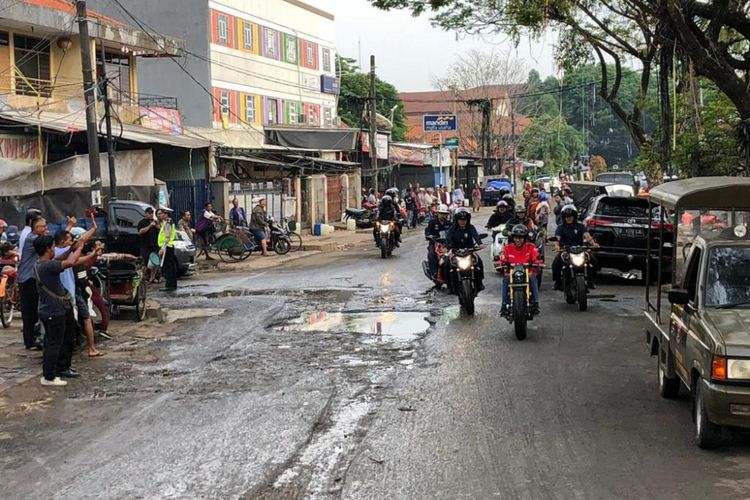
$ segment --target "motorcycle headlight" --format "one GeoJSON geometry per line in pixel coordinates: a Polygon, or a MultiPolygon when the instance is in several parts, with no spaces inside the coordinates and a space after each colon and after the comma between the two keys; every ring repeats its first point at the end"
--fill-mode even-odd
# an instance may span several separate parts
{"type": "Polygon", "coordinates": [[[390,231],[390,227],[387,225],[381,225],[380,228],[380,230],[382,234],[386,234],[390,231]]]}
{"type": "Polygon", "coordinates": [[[582,254],[572,254],[571,253],[570,258],[572,265],[576,267],[580,267],[584,266],[586,261],[585,254],[581,253],[582,254]]]}
{"type": "Polygon", "coordinates": [[[471,257],[459,257],[461,258],[457,258],[457,266],[460,270],[465,271],[471,268],[472,262],[472,261],[471,257]]]}

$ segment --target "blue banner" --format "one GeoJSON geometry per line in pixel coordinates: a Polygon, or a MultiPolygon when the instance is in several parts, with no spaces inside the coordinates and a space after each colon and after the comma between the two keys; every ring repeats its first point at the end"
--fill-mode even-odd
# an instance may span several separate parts
{"type": "Polygon", "coordinates": [[[457,131],[457,119],[456,115],[450,114],[444,114],[440,115],[423,115],[423,130],[426,132],[434,132],[457,131]]]}

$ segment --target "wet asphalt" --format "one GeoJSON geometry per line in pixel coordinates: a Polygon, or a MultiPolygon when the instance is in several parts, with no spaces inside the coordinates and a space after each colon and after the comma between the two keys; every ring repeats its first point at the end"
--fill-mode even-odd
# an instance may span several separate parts
{"type": "Polygon", "coordinates": [[[381,260],[373,245],[341,253],[320,255],[285,267],[242,275],[223,274],[185,280],[177,296],[163,298],[164,305],[188,316],[208,310],[220,315],[183,321],[167,336],[148,346],[160,353],[156,362],[135,364],[113,363],[108,374],[93,380],[85,376],[40,407],[0,421],[0,498],[405,498],[738,498],[750,496],[750,437],[735,434],[720,451],[704,452],[691,445],[690,400],[667,401],[658,397],[655,361],[645,349],[641,313],[643,293],[637,281],[606,275],[593,293],[588,312],[580,312],[550,290],[548,273],[542,291],[542,315],[533,321],[527,341],[517,341],[508,323],[499,317],[500,279],[489,272],[473,318],[460,314],[456,298],[431,289],[420,268],[425,252],[422,238],[413,232],[389,260],[381,260]]]}

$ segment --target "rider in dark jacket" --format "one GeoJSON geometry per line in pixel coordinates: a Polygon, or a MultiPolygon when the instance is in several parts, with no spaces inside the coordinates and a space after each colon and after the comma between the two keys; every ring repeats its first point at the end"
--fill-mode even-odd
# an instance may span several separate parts
{"type": "MultiPolygon", "coordinates": [[[[397,222],[394,229],[396,246],[400,246],[401,236],[400,213],[391,196],[389,195],[384,195],[380,202],[380,206],[378,207],[377,220],[382,221],[393,221],[397,222]]],[[[373,228],[373,234],[376,244],[379,245],[380,241],[379,234],[377,228],[373,228]]]]}
{"type": "MultiPolygon", "coordinates": [[[[446,245],[452,254],[457,250],[464,249],[476,249],[482,244],[476,229],[471,223],[471,214],[466,208],[460,208],[455,212],[453,224],[448,232],[446,245]]],[[[478,291],[484,290],[483,280],[484,276],[483,268],[483,264],[479,253],[474,253],[477,262],[474,268],[475,271],[476,285],[478,291]]],[[[452,280],[448,280],[449,285],[455,290],[452,280]]]]}
{"type": "Polygon", "coordinates": [[[450,229],[451,224],[448,218],[449,212],[447,205],[442,204],[437,207],[437,217],[431,219],[425,230],[425,238],[429,241],[428,246],[428,261],[430,271],[433,277],[438,271],[438,257],[435,248],[435,241],[440,238],[442,232],[446,232],[450,229]]]}
{"type": "Polygon", "coordinates": [[[491,229],[498,226],[505,225],[512,218],[512,214],[506,201],[502,200],[497,203],[496,210],[491,216],[486,224],[486,228],[491,229]]]}

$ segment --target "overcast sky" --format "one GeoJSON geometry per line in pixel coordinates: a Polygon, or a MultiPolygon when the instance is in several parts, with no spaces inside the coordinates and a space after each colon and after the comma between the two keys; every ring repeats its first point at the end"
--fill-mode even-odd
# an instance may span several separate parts
{"type": "MultiPolygon", "coordinates": [[[[375,8],[366,0],[304,0],[308,3],[334,14],[336,21],[336,42],[339,52],[344,56],[359,59],[360,51],[358,45],[361,40],[362,65],[369,67],[369,55],[375,54],[378,76],[393,84],[401,91],[433,90],[435,77],[441,77],[444,69],[461,54],[473,49],[489,50],[495,48],[502,51],[512,48],[512,44],[503,36],[468,37],[462,34],[457,39],[456,34],[432,27],[428,17],[413,18],[407,11],[381,11],[375,8]]],[[[528,69],[537,69],[543,77],[555,73],[553,56],[555,37],[551,33],[543,41],[532,43],[523,40],[517,49],[516,57],[524,60],[528,69]]]]}

